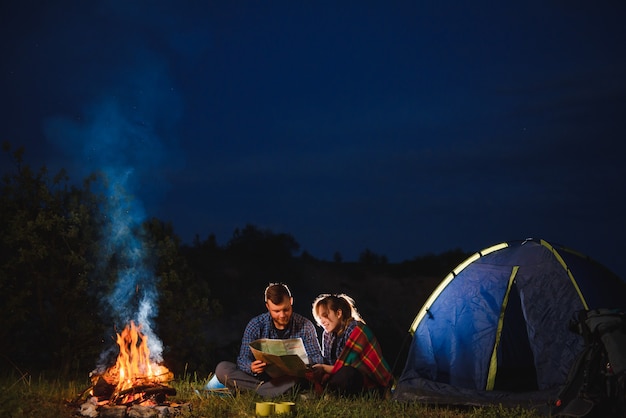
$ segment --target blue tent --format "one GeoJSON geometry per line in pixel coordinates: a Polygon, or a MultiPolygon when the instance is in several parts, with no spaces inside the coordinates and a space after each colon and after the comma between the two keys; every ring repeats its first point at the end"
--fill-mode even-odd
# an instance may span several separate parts
{"type": "Polygon", "coordinates": [[[542,240],[528,239],[523,241],[502,243],[478,252],[459,265],[443,280],[418,313],[410,328],[413,337],[405,367],[393,395],[396,400],[414,400],[428,403],[478,405],[496,403],[534,407],[555,399],[583,345],[582,337],[569,330],[569,323],[578,311],[585,309],[626,308],[626,284],[607,269],[596,262],[578,253],[542,240]]]}

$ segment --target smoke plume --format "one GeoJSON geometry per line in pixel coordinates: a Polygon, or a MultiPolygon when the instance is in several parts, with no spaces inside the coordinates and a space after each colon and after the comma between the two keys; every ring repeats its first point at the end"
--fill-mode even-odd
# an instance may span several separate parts
{"type": "Polygon", "coordinates": [[[146,220],[145,201],[157,202],[164,193],[163,187],[166,183],[159,175],[166,164],[165,157],[174,154],[167,144],[173,123],[179,109],[178,99],[158,65],[147,65],[140,71],[83,110],[79,118],[58,117],[47,120],[44,127],[47,138],[59,146],[71,156],[73,168],[85,175],[95,172],[102,173],[105,201],[102,209],[106,219],[102,237],[100,262],[116,267],[115,285],[106,297],[105,308],[111,313],[116,327],[122,328],[132,321],[141,325],[143,334],[147,336],[152,359],[158,362],[162,360],[162,343],[153,330],[155,317],[158,313],[157,278],[154,273],[153,256],[149,253],[142,232],[142,224],[146,220]]]}

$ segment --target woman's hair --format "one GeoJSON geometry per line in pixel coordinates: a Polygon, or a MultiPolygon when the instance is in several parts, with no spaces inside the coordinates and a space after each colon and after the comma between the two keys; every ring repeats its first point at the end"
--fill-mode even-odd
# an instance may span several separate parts
{"type": "Polygon", "coordinates": [[[349,322],[353,319],[365,323],[356,308],[354,299],[345,294],[320,294],[314,301],[312,305],[312,314],[318,324],[321,325],[321,319],[318,314],[318,310],[320,306],[324,306],[335,312],[342,310],[341,325],[337,334],[341,334],[349,322]]]}
{"type": "Polygon", "coordinates": [[[282,283],[271,283],[265,288],[264,297],[266,303],[268,300],[277,305],[283,303],[285,297],[290,299],[292,296],[290,291],[286,284],[282,283]]]}

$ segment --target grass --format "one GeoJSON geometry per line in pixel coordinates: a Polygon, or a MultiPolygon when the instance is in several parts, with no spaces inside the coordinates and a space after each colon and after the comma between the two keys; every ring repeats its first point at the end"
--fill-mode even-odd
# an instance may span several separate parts
{"type": "MultiPolygon", "coordinates": [[[[464,409],[428,406],[416,403],[403,403],[370,397],[319,399],[302,399],[296,394],[284,394],[280,400],[296,401],[296,417],[326,417],[330,418],[345,417],[413,417],[436,418],[505,418],[509,417],[534,418],[540,416],[533,412],[521,409],[507,409],[500,406],[464,409]]],[[[0,378],[0,417],[13,418],[35,417],[40,418],[79,418],[78,408],[85,398],[80,396],[91,384],[89,379],[70,381],[40,376],[36,378],[26,375],[0,378]]],[[[260,400],[255,394],[245,393],[235,397],[209,394],[201,389],[208,380],[194,375],[187,375],[172,383],[178,393],[168,399],[173,403],[189,404],[192,408],[181,416],[190,418],[211,417],[254,417],[255,402],[260,400]]]]}

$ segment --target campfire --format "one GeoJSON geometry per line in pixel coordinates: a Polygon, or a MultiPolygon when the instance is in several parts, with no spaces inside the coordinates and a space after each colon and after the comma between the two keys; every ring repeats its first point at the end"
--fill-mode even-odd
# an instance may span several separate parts
{"type": "Polygon", "coordinates": [[[175,390],[166,385],[173,379],[173,375],[165,366],[154,363],[150,358],[150,352],[147,342],[147,337],[141,333],[140,327],[131,322],[122,332],[117,334],[117,341],[120,351],[115,365],[109,368],[102,374],[92,373],[93,395],[107,402],[120,405],[133,404],[152,404],[159,403],[160,399],[155,399],[156,395],[176,394],[175,390]]]}
{"type": "Polygon", "coordinates": [[[173,374],[166,367],[151,360],[148,345],[148,337],[141,332],[141,327],[132,322],[121,332],[117,334],[117,344],[119,348],[119,354],[115,363],[103,372],[93,371],[90,375],[92,386],[84,392],[90,395],[86,403],[81,406],[81,412],[83,416],[109,416],[106,410],[111,409],[118,410],[132,407],[137,408],[164,406],[170,406],[166,400],[168,395],[176,395],[176,390],[167,384],[173,380],[173,374]]]}

